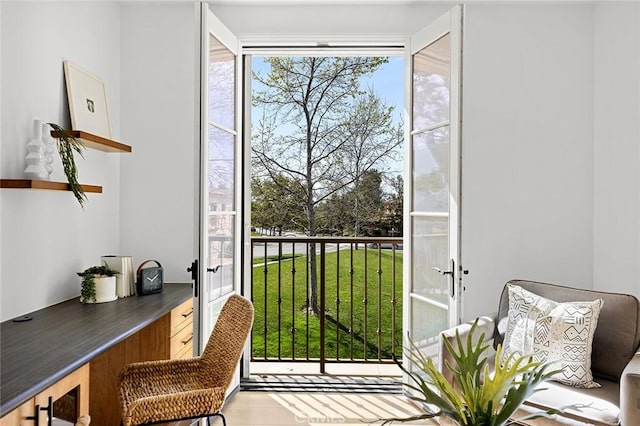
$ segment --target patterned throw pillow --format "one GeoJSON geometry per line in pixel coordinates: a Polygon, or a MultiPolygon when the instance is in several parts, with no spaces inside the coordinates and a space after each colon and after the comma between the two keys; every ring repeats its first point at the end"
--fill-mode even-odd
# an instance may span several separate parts
{"type": "Polygon", "coordinates": [[[576,387],[587,388],[601,387],[593,379],[591,368],[592,341],[603,300],[599,299],[591,302],[570,302],[560,303],[544,298],[515,285],[508,285],[509,299],[508,324],[503,345],[503,363],[512,352],[517,356],[533,355],[536,362],[558,362],[552,366],[553,370],[562,368],[562,372],[555,375],[554,379],[564,384],[576,387]]]}

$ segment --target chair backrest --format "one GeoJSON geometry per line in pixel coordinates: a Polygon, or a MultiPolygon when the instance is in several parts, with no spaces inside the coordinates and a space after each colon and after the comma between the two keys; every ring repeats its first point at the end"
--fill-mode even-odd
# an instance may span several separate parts
{"type": "MultiPolygon", "coordinates": [[[[592,346],[592,370],[594,375],[618,382],[623,369],[634,355],[640,344],[640,303],[637,298],[632,295],[581,289],[539,282],[520,280],[513,280],[506,283],[517,285],[533,293],[558,302],[583,301],[590,301],[600,298],[605,300],[599,315],[592,346]]],[[[507,327],[508,303],[508,293],[506,285],[502,293],[499,306],[496,335],[494,337],[494,344],[502,342],[507,327]]]]}
{"type": "Polygon", "coordinates": [[[202,368],[200,373],[203,383],[211,387],[222,387],[226,390],[231,382],[241,356],[250,331],[253,324],[254,312],[252,303],[244,297],[232,294],[226,302],[221,311],[201,357],[202,368]]]}

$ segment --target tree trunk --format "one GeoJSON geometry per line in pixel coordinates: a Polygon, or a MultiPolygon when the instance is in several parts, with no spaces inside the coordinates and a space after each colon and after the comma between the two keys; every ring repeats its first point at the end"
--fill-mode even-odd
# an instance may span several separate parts
{"type": "MultiPolygon", "coordinates": [[[[308,309],[314,314],[319,314],[320,310],[318,302],[318,285],[317,262],[316,256],[317,252],[315,243],[310,243],[309,250],[309,291],[310,297],[308,309]]],[[[315,211],[313,203],[313,196],[310,190],[307,200],[307,208],[309,224],[309,236],[316,236],[317,231],[316,226],[316,222],[315,211]]]]}
{"type": "MultiPolygon", "coordinates": [[[[309,224],[309,236],[316,236],[317,231],[316,227],[315,204],[314,206],[313,177],[312,147],[311,145],[312,135],[311,131],[312,125],[308,112],[305,110],[307,121],[307,132],[306,136],[307,150],[307,171],[306,175],[307,191],[307,212],[309,224]]],[[[309,275],[310,297],[308,309],[317,316],[320,312],[318,301],[318,281],[316,251],[316,243],[311,243],[309,249],[309,275]]]]}

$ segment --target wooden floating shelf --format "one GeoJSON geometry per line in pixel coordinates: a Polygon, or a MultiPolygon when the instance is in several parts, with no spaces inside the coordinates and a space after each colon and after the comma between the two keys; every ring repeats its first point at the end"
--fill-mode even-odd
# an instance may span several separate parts
{"type": "MultiPolygon", "coordinates": [[[[69,183],[38,180],[22,179],[0,179],[0,188],[32,189],[52,190],[67,191],[71,191],[69,183]]],[[[80,184],[85,193],[102,193],[102,187],[94,185],[80,184]]]]}
{"type": "MultiPolygon", "coordinates": [[[[69,130],[68,132],[75,138],[80,139],[86,147],[106,152],[131,152],[132,150],[131,146],[109,139],[83,131],[77,130],[69,130]]],[[[59,139],[60,135],[58,131],[52,130],[50,133],[52,137],[59,139]]]]}
{"type": "MultiPolygon", "coordinates": [[[[77,130],[69,130],[68,133],[75,138],[81,140],[85,147],[106,152],[132,152],[131,146],[106,138],[86,132],[77,130]]],[[[21,179],[0,179],[0,188],[29,189],[51,190],[64,191],[71,191],[69,184],[65,182],[57,182],[41,180],[21,179]]],[[[102,186],[82,184],[80,186],[85,193],[103,193],[102,186]]],[[[50,133],[52,137],[60,139],[61,135],[58,131],[52,130],[50,133]]]]}

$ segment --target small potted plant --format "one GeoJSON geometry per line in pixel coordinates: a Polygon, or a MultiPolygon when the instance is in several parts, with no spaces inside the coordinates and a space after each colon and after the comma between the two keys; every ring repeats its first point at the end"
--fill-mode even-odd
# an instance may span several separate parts
{"type": "Polygon", "coordinates": [[[98,266],[92,266],[76,274],[82,278],[81,285],[81,292],[80,301],[83,303],[100,303],[112,301],[117,299],[116,288],[116,275],[120,273],[105,264],[98,266]]]}

